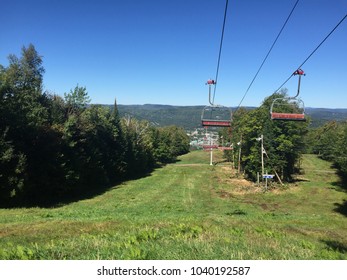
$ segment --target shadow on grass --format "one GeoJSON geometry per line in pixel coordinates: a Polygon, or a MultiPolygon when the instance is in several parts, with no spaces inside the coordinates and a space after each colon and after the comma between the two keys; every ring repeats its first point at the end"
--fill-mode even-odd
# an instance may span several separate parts
{"type": "Polygon", "coordinates": [[[214,162],[213,165],[217,166],[215,165],[221,165],[226,163],[230,163],[230,167],[231,165],[231,163],[226,159],[224,160],[222,160],[214,162]]]}
{"type": "Polygon", "coordinates": [[[137,180],[151,176],[153,171],[162,167],[163,166],[158,166],[154,169],[146,172],[135,173],[126,177],[122,179],[107,185],[103,185],[88,189],[85,191],[78,191],[77,193],[73,193],[67,196],[63,199],[52,204],[52,203],[47,205],[43,204],[44,205],[37,205],[44,208],[57,208],[72,203],[82,200],[89,199],[102,195],[108,191],[112,189],[116,189],[121,187],[125,183],[129,181],[137,180]]]}
{"type": "MultiPolygon", "coordinates": [[[[347,192],[347,178],[346,174],[343,173],[339,171],[338,170],[337,175],[338,175],[340,180],[332,183],[331,185],[334,187],[330,188],[340,192],[347,192]]],[[[343,215],[347,217],[347,200],[344,199],[343,202],[339,203],[335,203],[333,204],[337,207],[334,210],[334,211],[343,215]]]]}
{"type": "Polygon", "coordinates": [[[347,246],[344,244],[338,241],[334,240],[322,240],[322,241],[328,248],[333,250],[334,251],[341,253],[347,253],[347,246]]]}
{"type": "MultiPolygon", "coordinates": [[[[93,198],[103,194],[112,189],[118,188],[123,184],[128,181],[136,180],[151,176],[154,171],[164,167],[168,164],[176,163],[182,160],[177,159],[169,159],[162,163],[155,164],[154,166],[145,171],[143,170],[134,170],[124,175],[120,178],[111,182],[106,183],[99,180],[85,180],[82,182],[77,182],[77,185],[71,186],[61,186],[56,182],[53,188],[49,188],[45,189],[44,187],[37,188],[33,187],[29,188],[30,191],[25,193],[17,198],[4,201],[0,201],[0,209],[13,208],[27,208],[31,207],[50,208],[55,208],[59,207],[82,200],[93,198]]],[[[55,178],[51,178],[53,182],[55,178]]],[[[47,186],[49,186],[48,182],[47,186]]]]}
{"type": "Polygon", "coordinates": [[[244,211],[239,209],[238,209],[234,210],[235,211],[225,213],[225,215],[231,216],[238,215],[246,215],[248,214],[244,211]]]}
{"type": "Polygon", "coordinates": [[[347,217],[347,200],[343,200],[343,202],[341,203],[337,203],[333,204],[337,207],[334,210],[334,211],[343,215],[347,217]]]}
{"type": "Polygon", "coordinates": [[[118,188],[126,182],[140,179],[151,176],[154,170],[162,168],[165,165],[157,165],[152,169],[145,172],[134,172],[130,175],[126,176],[120,180],[112,182],[108,184],[94,184],[79,186],[63,193],[55,193],[49,194],[41,193],[32,193],[26,197],[22,197],[20,200],[11,202],[11,203],[0,205],[0,208],[4,209],[7,208],[27,208],[31,207],[50,208],[56,208],[64,206],[78,201],[87,199],[91,199],[98,196],[103,194],[112,189],[118,188]]]}
{"type": "Polygon", "coordinates": [[[339,172],[337,173],[340,179],[341,180],[332,183],[332,184],[335,188],[336,190],[344,192],[347,192],[347,179],[346,175],[343,174],[339,172]]]}
{"type": "Polygon", "coordinates": [[[310,182],[310,180],[305,178],[294,178],[293,181],[294,183],[299,182],[310,182]]]}

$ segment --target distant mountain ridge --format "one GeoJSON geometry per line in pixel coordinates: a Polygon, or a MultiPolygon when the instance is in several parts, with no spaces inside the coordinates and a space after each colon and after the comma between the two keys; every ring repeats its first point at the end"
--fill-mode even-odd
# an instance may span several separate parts
{"type": "Polygon", "coordinates": [[[309,107],[305,109],[306,113],[312,118],[311,126],[315,127],[323,124],[326,122],[334,120],[337,121],[346,121],[347,119],[347,109],[337,108],[338,109],[320,108],[313,108],[309,107]]]}
{"type": "MultiPolygon", "coordinates": [[[[172,105],[150,104],[146,104],[142,105],[118,105],[120,116],[129,116],[129,115],[141,120],[147,120],[157,126],[164,126],[175,125],[180,126],[186,129],[193,129],[201,127],[201,115],[202,111],[205,106],[201,105],[193,106],[178,106],[172,105]]],[[[311,127],[316,127],[333,120],[340,121],[347,120],[347,109],[310,108],[306,108],[306,113],[311,119],[311,127]]],[[[255,107],[244,107],[250,110],[257,108],[255,107]]],[[[230,109],[234,110],[237,108],[232,108],[230,109]]]]}
{"type": "Polygon", "coordinates": [[[200,126],[201,120],[201,112],[205,106],[174,106],[170,105],[148,104],[142,105],[118,105],[119,112],[121,116],[129,115],[134,117],[140,119],[148,120],[155,125],[160,126],[164,126],[175,125],[180,126],[186,129],[193,129],[200,126]]]}

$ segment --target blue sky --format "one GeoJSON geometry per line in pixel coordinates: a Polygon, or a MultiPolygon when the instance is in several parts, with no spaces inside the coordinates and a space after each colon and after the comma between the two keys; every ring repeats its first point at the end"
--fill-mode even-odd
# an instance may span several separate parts
{"type": "MultiPolygon", "coordinates": [[[[82,1],[64,0],[38,1],[1,0],[0,64],[8,66],[8,54],[20,55],[21,47],[32,43],[43,58],[45,70],[44,85],[46,90],[62,95],[77,85],[86,86],[93,103],[112,104],[116,97],[119,104],[138,104],[203,105],[208,104],[208,89],[205,84],[206,80],[215,76],[225,0],[140,0],[126,1],[112,0],[82,1]]],[[[228,10],[216,97],[216,103],[228,106],[237,106],[293,6],[296,0],[229,0],[228,10]]],[[[259,106],[263,100],[279,87],[347,13],[347,2],[343,0],[301,0],[269,57],[243,102],[242,106],[259,106]]],[[[347,108],[347,20],[345,20],[302,68],[308,74],[302,78],[301,96],[307,107],[347,108]]],[[[285,86],[294,96],[297,88],[297,78],[293,77],[285,86]]]]}

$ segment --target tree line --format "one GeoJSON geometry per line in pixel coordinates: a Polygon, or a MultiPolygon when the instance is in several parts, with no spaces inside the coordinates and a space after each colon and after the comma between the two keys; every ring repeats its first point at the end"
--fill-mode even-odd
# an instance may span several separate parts
{"type": "Polygon", "coordinates": [[[150,125],[148,121],[141,121],[128,116],[120,119],[116,101],[112,108],[90,104],[90,99],[86,88],[78,85],[63,97],[43,90],[43,76],[45,71],[42,59],[33,45],[22,48],[21,57],[9,55],[9,66],[0,66],[0,206],[36,205],[56,203],[70,197],[79,196],[104,186],[109,186],[130,177],[148,172],[159,164],[174,161],[176,157],[189,151],[189,139],[184,130],[175,126],[157,128],[150,125]]]}
{"type": "Polygon", "coordinates": [[[321,158],[328,161],[332,162],[339,171],[345,181],[347,178],[347,122],[345,121],[338,122],[334,121],[330,121],[319,127],[314,129],[310,130],[306,137],[307,147],[307,152],[310,153],[317,154],[321,158]]]}
{"type": "Polygon", "coordinates": [[[221,136],[229,142],[233,144],[233,152],[227,151],[225,153],[230,160],[234,152],[233,160],[237,162],[236,158],[240,157],[240,170],[251,180],[256,181],[258,172],[262,176],[262,168],[261,155],[263,152],[264,164],[264,173],[273,174],[276,172],[283,181],[289,182],[293,180],[293,175],[299,171],[301,155],[305,150],[305,140],[304,136],[307,134],[309,121],[305,122],[287,121],[275,121],[271,120],[269,112],[273,100],[277,98],[284,98],[283,107],[284,112],[293,113],[300,108],[285,103],[286,91],[285,89],[278,93],[275,93],[264,100],[261,106],[253,110],[247,110],[240,108],[234,113],[232,129],[225,129],[221,132],[221,136]],[[261,141],[258,140],[262,134],[263,138],[264,151],[261,150],[261,141]]]}

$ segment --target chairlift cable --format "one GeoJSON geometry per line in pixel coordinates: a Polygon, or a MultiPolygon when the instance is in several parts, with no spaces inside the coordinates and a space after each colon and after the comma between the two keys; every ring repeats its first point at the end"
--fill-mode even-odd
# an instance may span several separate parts
{"type": "MultiPolygon", "coordinates": [[[[297,69],[300,69],[311,57],[321,46],[331,35],[346,18],[347,17],[347,13],[338,23],[330,32],[320,43],[310,54],[299,66],[297,69]]],[[[275,93],[279,91],[294,75],[294,73],[293,73],[285,80],[286,81],[282,83],[280,87],[279,86],[275,92],[275,93]]]]}
{"type": "Polygon", "coordinates": [[[226,4],[225,7],[223,23],[222,28],[220,44],[218,57],[216,73],[215,80],[214,90],[213,94],[212,103],[214,103],[215,96],[216,92],[217,83],[219,72],[221,58],[223,42],[224,38],[224,33],[226,20],[227,14],[228,4],[228,0],[226,0],[226,4]]]}
{"type": "Polygon", "coordinates": [[[208,80],[206,84],[209,86],[209,101],[210,105],[205,107],[202,112],[201,117],[202,125],[205,127],[231,127],[231,110],[226,107],[221,105],[217,105],[214,103],[216,92],[216,86],[218,78],[219,71],[221,59],[222,50],[224,37],[224,33],[226,21],[228,6],[228,0],[226,0],[225,4],[224,15],[220,42],[219,49],[217,65],[215,80],[208,80]],[[213,94],[212,95],[211,87],[214,86],[213,94]]]}
{"type": "Polygon", "coordinates": [[[235,112],[239,109],[242,103],[249,91],[254,82],[263,66],[271,52],[280,36],[282,32],[287,24],[295,9],[299,1],[300,0],[297,0],[289,14],[287,18],[279,32],[277,36],[269,50],[262,62],[260,66],[252,80],[248,87],[239,104],[235,112]]]}

